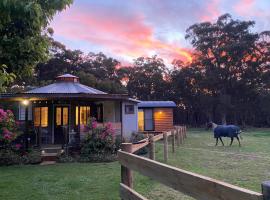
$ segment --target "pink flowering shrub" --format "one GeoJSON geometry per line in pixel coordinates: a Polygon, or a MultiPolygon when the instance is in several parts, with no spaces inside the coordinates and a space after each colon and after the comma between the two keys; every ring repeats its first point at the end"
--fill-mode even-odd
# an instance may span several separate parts
{"type": "Polygon", "coordinates": [[[0,141],[1,145],[5,146],[10,144],[11,142],[15,140],[17,136],[16,131],[17,127],[15,119],[13,112],[9,110],[5,111],[2,109],[0,109],[0,141]]]}
{"type": "Polygon", "coordinates": [[[81,156],[84,157],[89,157],[89,155],[93,155],[93,154],[97,155],[101,155],[116,154],[117,151],[119,146],[117,140],[116,142],[116,137],[115,130],[112,125],[112,123],[106,123],[106,124],[102,126],[98,126],[97,121],[96,123],[95,117],[88,121],[90,122],[88,123],[89,131],[85,139],[82,143],[81,148],[81,156]]]}

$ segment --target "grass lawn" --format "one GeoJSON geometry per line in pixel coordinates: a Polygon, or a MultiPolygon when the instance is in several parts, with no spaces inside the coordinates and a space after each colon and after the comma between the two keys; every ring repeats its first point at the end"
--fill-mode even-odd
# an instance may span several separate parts
{"type": "MultiPolygon", "coordinates": [[[[60,164],[49,166],[20,166],[0,167],[0,199],[30,199],[28,200],[37,199],[63,200],[70,199],[119,199],[118,194],[118,190],[120,179],[120,165],[116,162],[111,163],[82,163],[60,164]]],[[[232,147],[224,146],[214,147],[215,141],[210,132],[195,130],[190,130],[185,144],[178,148],[175,154],[169,154],[169,164],[180,168],[205,175],[256,191],[260,191],[260,183],[265,180],[270,180],[270,154],[270,129],[258,129],[243,133],[242,147],[239,148],[236,140],[232,147]]],[[[135,189],[150,199],[192,199],[183,195],[149,179],[136,173],[135,176],[135,189]]],[[[157,159],[162,161],[163,152],[161,142],[157,146],[157,159]]],[[[229,139],[224,139],[225,146],[229,144],[229,139]]]]}

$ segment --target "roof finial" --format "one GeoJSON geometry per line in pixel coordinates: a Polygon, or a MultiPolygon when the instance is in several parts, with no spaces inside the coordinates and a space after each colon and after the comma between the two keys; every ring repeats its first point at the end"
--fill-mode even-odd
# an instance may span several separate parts
{"type": "Polygon", "coordinates": [[[56,78],[57,81],[70,82],[79,82],[79,77],[69,74],[66,74],[58,76],[56,78]]]}

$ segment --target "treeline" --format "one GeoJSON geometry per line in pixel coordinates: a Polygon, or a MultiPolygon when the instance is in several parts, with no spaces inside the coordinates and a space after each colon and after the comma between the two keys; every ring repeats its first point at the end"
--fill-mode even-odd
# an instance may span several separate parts
{"type": "Polygon", "coordinates": [[[56,74],[71,73],[80,77],[82,83],[112,93],[127,93],[133,97],[142,100],[174,100],[177,104],[175,122],[188,124],[194,126],[202,126],[208,121],[214,121],[220,123],[232,123],[241,125],[270,126],[270,95],[269,91],[270,75],[270,32],[254,33],[250,30],[255,24],[251,21],[241,21],[233,19],[227,14],[220,17],[213,23],[202,23],[193,25],[187,29],[186,36],[194,48],[192,56],[192,62],[186,63],[180,60],[174,60],[171,66],[167,66],[162,59],[157,56],[136,58],[131,66],[121,66],[120,62],[101,53],[96,54],[90,53],[85,56],[82,52],[68,50],[58,42],[54,42],[51,51],[53,56],[45,63],[38,64],[36,71],[37,84],[44,84],[53,81],[56,74]]]}
{"type": "MultiPolygon", "coordinates": [[[[9,83],[7,90],[12,91],[18,91],[25,90],[31,87],[41,86],[53,82],[56,75],[70,73],[79,76],[81,83],[111,93],[128,93],[131,97],[142,100],[171,100],[176,102],[177,106],[175,113],[175,122],[179,124],[187,124],[193,126],[202,126],[208,121],[214,121],[218,123],[232,123],[244,126],[248,125],[261,127],[270,125],[270,33],[266,31],[259,33],[251,31],[256,22],[235,20],[228,14],[225,14],[212,23],[208,22],[195,24],[189,27],[186,32],[186,38],[191,44],[193,48],[191,62],[185,62],[176,58],[169,67],[159,56],[136,58],[130,66],[124,66],[117,60],[102,53],[90,53],[86,55],[79,50],[70,50],[60,43],[51,39],[52,30],[46,29],[46,34],[40,37],[45,37],[48,45],[48,53],[42,51],[42,61],[35,65],[31,63],[32,68],[23,68],[28,62],[27,57],[15,57],[12,63],[6,62],[0,55],[0,66],[4,65],[8,74],[14,73],[16,77],[12,84],[9,83]],[[20,68],[16,68],[16,63],[21,63],[20,68]]],[[[6,54],[12,55],[21,50],[10,51],[6,47],[6,54]]],[[[39,52],[39,47],[32,49],[39,52]]],[[[3,45],[0,41],[0,51],[3,45]]],[[[71,3],[67,0],[66,4],[71,3]]],[[[63,6],[57,9],[61,10],[63,6]]]]}

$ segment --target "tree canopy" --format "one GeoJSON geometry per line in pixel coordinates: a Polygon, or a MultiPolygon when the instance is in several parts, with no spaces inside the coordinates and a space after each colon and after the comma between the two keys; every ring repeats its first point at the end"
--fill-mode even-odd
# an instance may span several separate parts
{"type": "Polygon", "coordinates": [[[54,82],[55,76],[67,73],[77,75],[80,79],[81,83],[110,93],[128,93],[131,97],[143,100],[174,100],[178,106],[175,112],[175,123],[182,123],[198,126],[202,125],[211,120],[221,123],[247,124],[257,126],[270,126],[270,31],[256,32],[252,31],[255,21],[243,21],[234,19],[228,14],[223,15],[213,22],[196,23],[186,30],[186,39],[193,45],[192,61],[186,62],[176,59],[172,62],[171,66],[167,66],[163,59],[158,56],[136,58],[129,66],[122,66],[120,61],[104,54],[91,52],[86,54],[79,50],[69,50],[62,44],[52,39],[50,35],[53,31],[47,28],[48,23],[56,12],[60,11],[70,4],[72,0],[59,1],[55,0],[47,1],[36,1],[2,0],[0,5],[0,89],[4,90],[6,85],[14,79],[13,73],[17,76],[16,80],[18,85],[40,86],[54,82]]]}
{"type": "Polygon", "coordinates": [[[5,65],[7,73],[14,73],[16,76],[16,81],[20,83],[24,82],[33,74],[36,64],[46,60],[48,53],[48,48],[50,44],[49,35],[52,34],[53,30],[47,27],[50,21],[57,12],[62,10],[67,6],[71,4],[73,0],[51,0],[47,1],[41,0],[1,0],[0,3],[0,66],[5,65]]]}

